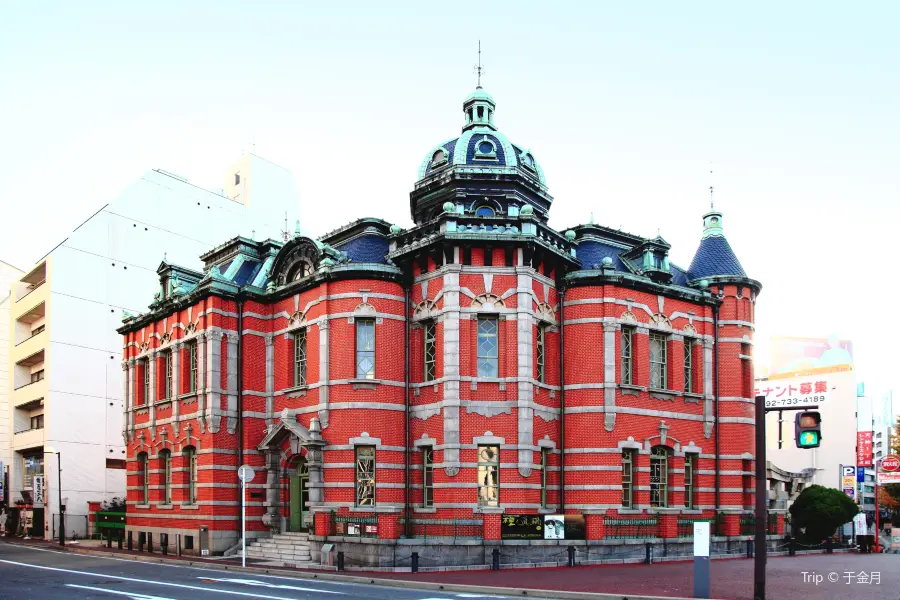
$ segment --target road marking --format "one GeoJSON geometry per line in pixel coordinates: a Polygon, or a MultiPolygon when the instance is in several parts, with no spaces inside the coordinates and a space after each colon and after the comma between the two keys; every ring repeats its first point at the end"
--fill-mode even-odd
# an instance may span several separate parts
{"type": "MultiPolygon", "coordinates": [[[[120,576],[58,568],[6,560],[0,559],[0,563],[4,563],[19,566],[51,571],[69,573],[89,576],[94,577],[101,577],[137,583],[142,583],[156,585],[224,594],[256,598],[261,598],[265,600],[296,600],[296,599],[274,596],[265,596],[257,594],[197,586],[132,578],[120,576]]],[[[340,592],[329,592],[332,593],[342,593],[340,592]]]]}
{"type": "Polygon", "coordinates": [[[343,594],[341,592],[311,588],[277,584],[254,580],[246,579],[236,579],[228,578],[222,579],[202,577],[197,578],[203,581],[217,583],[232,583],[252,586],[299,591],[307,591],[320,593],[339,594],[343,594]]]}
{"type": "Polygon", "coordinates": [[[151,596],[142,594],[114,590],[110,590],[103,588],[89,586],[85,586],[73,584],[66,584],[66,586],[75,588],[84,589],[103,592],[111,594],[122,595],[127,596],[133,600],[172,600],[174,599],[155,596],[151,596]]]}

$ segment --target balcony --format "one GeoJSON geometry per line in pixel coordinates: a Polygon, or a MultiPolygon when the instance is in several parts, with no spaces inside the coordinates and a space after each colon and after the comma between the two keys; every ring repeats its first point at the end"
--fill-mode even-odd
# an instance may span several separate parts
{"type": "Polygon", "coordinates": [[[16,304],[13,310],[13,318],[18,319],[29,310],[38,304],[46,300],[48,294],[47,290],[48,286],[44,286],[47,278],[47,264],[45,261],[23,277],[18,281],[13,283],[12,290],[16,304]]]}
{"type": "Polygon", "coordinates": [[[43,362],[43,352],[48,341],[48,335],[42,326],[39,331],[20,341],[12,348],[11,357],[16,364],[21,364],[20,360],[29,360],[29,358],[38,355],[42,355],[39,362],[43,362]]]}
{"type": "Polygon", "coordinates": [[[13,440],[13,450],[17,451],[21,451],[33,448],[37,448],[44,445],[44,428],[38,429],[28,429],[14,433],[13,440]]]}

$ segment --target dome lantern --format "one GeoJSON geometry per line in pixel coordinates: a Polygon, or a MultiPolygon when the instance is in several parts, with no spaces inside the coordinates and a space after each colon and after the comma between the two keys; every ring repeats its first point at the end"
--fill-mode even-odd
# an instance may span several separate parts
{"type": "Polygon", "coordinates": [[[496,105],[492,97],[479,85],[472,94],[467,97],[463,105],[463,111],[465,115],[465,123],[462,129],[464,132],[479,127],[483,127],[494,131],[498,130],[494,124],[493,118],[496,105]]]}

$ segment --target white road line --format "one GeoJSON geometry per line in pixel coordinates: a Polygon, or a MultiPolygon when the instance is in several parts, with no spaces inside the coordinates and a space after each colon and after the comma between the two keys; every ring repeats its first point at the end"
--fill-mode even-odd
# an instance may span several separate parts
{"type": "MultiPolygon", "coordinates": [[[[93,554],[89,555],[57,550],[38,548],[23,544],[9,543],[10,546],[31,550],[65,555],[69,557],[76,557],[84,559],[91,559],[124,562],[130,563],[147,562],[133,559],[111,557],[101,556],[93,554]]],[[[167,564],[163,562],[149,562],[155,567],[160,567],[178,569],[187,569],[206,572],[219,573],[229,572],[227,567],[218,569],[193,565],[185,565],[167,564]]],[[[295,576],[295,577],[253,573],[254,577],[292,581],[303,580],[303,581],[312,580],[312,577],[308,577],[295,576]]],[[[362,586],[365,584],[338,581],[322,579],[321,581],[329,585],[340,586],[362,586]]],[[[256,566],[255,568],[266,568],[264,567],[256,566]]]]}
{"type": "MultiPolygon", "coordinates": [[[[147,580],[97,573],[50,567],[39,565],[6,560],[0,559],[0,563],[4,563],[36,569],[98,577],[140,583],[195,590],[207,592],[256,598],[261,598],[265,600],[295,600],[297,599],[273,596],[266,596],[258,594],[211,588],[166,582],[147,580]]],[[[342,592],[329,592],[339,594],[342,592]]],[[[313,590],[319,592],[322,590],[313,590]]]]}
{"type": "Polygon", "coordinates": [[[174,599],[155,596],[150,596],[137,593],[133,593],[107,589],[103,588],[89,586],[85,586],[73,584],[65,584],[68,587],[83,589],[108,593],[111,594],[122,595],[127,596],[133,600],[172,600],[174,599]]]}
{"type": "Polygon", "coordinates": [[[254,580],[246,579],[236,579],[228,578],[222,579],[203,577],[197,577],[204,581],[219,583],[231,583],[261,587],[299,591],[307,591],[320,593],[337,594],[343,594],[340,592],[311,588],[277,584],[254,580]]]}

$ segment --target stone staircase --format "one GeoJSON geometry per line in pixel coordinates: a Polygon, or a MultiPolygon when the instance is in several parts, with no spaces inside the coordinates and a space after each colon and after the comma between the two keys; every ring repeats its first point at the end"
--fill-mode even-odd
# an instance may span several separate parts
{"type": "Polygon", "coordinates": [[[294,567],[308,567],[320,563],[312,558],[307,533],[291,532],[277,534],[270,538],[259,539],[250,543],[247,547],[247,558],[264,561],[264,564],[294,567]]]}

